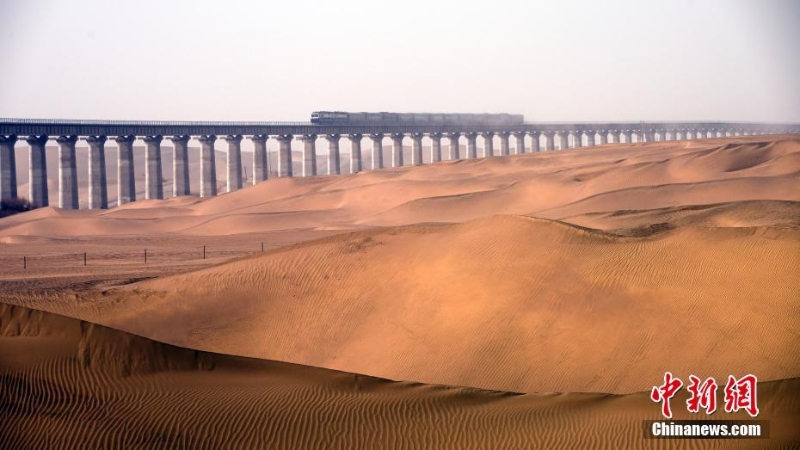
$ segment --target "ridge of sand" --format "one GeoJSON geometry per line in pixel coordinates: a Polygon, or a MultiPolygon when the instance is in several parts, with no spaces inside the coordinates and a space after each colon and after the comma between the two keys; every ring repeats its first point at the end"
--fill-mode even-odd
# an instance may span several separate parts
{"type": "MultiPolygon", "coordinates": [[[[622,396],[587,393],[527,395],[391,381],[360,375],[274,362],[247,359],[182,349],[93,324],[22,307],[0,304],[0,379],[4,399],[0,404],[0,438],[7,448],[102,447],[213,448],[329,448],[333,447],[404,448],[513,448],[545,446],[549,448],[652,448],[667,443],[644,439],[642,420],[659,420],[661,411],[644,392],[622,396]]],[[[670,441],[671,446],[702,448],[763,448],[766,443],[776,448],[793,446],[800,440],[800,433],[794,425],[800,416],[800,379],[759,383],[760,420],[770,420],[770,440],[738,440],[670,441]]],[[[673,401],[676,419],[694,418],[680,406],[686,398],[681,393],[673,401]]],[[[750,419],[744,412],[714,415],[712,419],[750,419]]]]}
{"type": "Polygon", "coordinates": [[[605,230],[615,234],[630,236],[641,236],[664,230],[694,226],[725,228],[752,227],[763,227],[800,229],[800,202],[776,201],[754,201],[730,202],[712,204],[692,205],[634,210],[621,210],[583,214],[564,218],[566,222],[586,227],[605,230]]]}
{"type": "MultiPolygon", "coordinates": [[[[685,227],[642,238],[625,237],[551,221],[514,216],[493,216],[455,225],[399,227],[358,232],[307,242],[192,272],[137,283],[122,288],[77,295],[77,301],[55,300],[38,306],[184,347],[303,364],[394,379],[522,392],[585,391],[628,393],[646,389],[667,372],[700,372],[716,377],[753,372],[763,380],[800,377],[800,359],[796,353],[798,310],[796,302],[800,276],[800,230],[768,227],[713,228],[685,227]]],[[[33,304],[22,298],[4,295],[4,301],[33,304]]]]}
{"type": "Polygon", "coordinates": [[[800,137],[796,135],[604,146],[590,149],[449,162],[336,176],[274,180],[206,200],[193,197],[138,202],[108,211],[64,211],[52,207],[0,219],[0,301],[76,317],[83,323],[21,308],[0,306],[0,441],[15,447],[139,446],[152,447],[432,447],[663,447],[667,443],[642,441],[641,418],[659,418],[657,407],[641,392],[660,382],[665,371],[717,378],[754,373],[761,379],[760,406],[780,434],[774,441],[686,441],[685,447],[796,447],[800,369],[796,344],[800,339],[800,137]],[[500,391],[569,393],[512,395],[500,391]],[[442,386],[478,386],[494,392],[442,386]],[[281,360],[342,371],[295,366],[281,360]],[[229,355],[253,356],[273,361],[251,360],[229,355]]]}
{"type": "Polygon", "coordinates": [[[320,228],[349,230],[372,226],[391,226],[431,222],[459,222],[496,214],[532,215],[559,220],[579,215],[620,210],[647,209],[756,200],[800,201],[800,137],[792,135],[700,140],[692,143],[668,142],[628,145],[609,145],[577,151],[550,152],[437,163],[334,176],[275,179],[228,194],[205,199],[193,197],[139,201],[106,211],[62,211],[50,207],[0,220],[0,236],[147,236],[169,234],[205,236],[320,228]]]}

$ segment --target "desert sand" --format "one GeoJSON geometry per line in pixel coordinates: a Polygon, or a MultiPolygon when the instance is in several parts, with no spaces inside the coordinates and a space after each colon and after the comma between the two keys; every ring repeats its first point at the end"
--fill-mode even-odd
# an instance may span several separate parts
{"type": "MultiPolygon", "coordinates": [[[[0,380],[3,392],[1,431],[5,448],[502,448],[572,448],[689,447],[690,441],[643,440],[642,417],[653,418],[653,404],[645,393],[618,395],[596,393],[522,394],[396,381],[303,366],[200,352],[171,346],[90,323],[20,307],[0,305],[0,380]]],[[[794,426],[800,410],[800,381],[795,379],[759,384],[761,418],[770,420],[770,440],[702,441],[702,448],[766,448],[788,448],[800,440],[800,431],[794,426]]],[[[675,419],[687,419],[691,416],[683,409],[675,411],[675,419]]],[[[742,411],[727,418],[748,419],[742,411]]],[[[673,402],[685,402],[687,396],[678,394],[673,402]]]]}
{"type": "MultiPolygon", "coordinates": [[[[659,447],[790,447],[799,445],[800,387],[800,136],[776,136],[600,146],[596,148],[447,162],[337,176],[272,180],[209,200],[187,197],[137,202],[107,211],[41,209],[0,220],[0,275],[2,384],[9,423],[0,434],[22,447],[72,446],[76,443],[186,447],[485,447],[659,447]],[[772,426],[770,441],[645,441],[641,420],[660,418],[659,406],[648,399],[649,388],[661,382],[664,372],[717,378],[754,373],[759,377],[759,405],[772,426]]],[[[715,420],[737,416],[717,413],[715,420]]]]}

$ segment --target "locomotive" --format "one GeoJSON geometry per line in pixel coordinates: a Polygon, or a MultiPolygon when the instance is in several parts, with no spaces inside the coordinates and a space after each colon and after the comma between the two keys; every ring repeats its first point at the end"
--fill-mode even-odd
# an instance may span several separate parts
{"type": "Polygon", "coordinates": [[[524,122],[524,115],[503,113],[497,114],[490,114],[486,113],[480,114],[438,113],[403,113],[381,112],[374,113],[366,112],[320,111],[313,111],[311,115],[311,124],[355,124],[378,125],[501,125],[518,125],[524,122]]]}

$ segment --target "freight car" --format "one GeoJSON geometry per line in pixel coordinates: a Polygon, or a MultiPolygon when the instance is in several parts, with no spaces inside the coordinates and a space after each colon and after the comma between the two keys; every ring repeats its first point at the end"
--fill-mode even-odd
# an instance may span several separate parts
{"type": "Polygon", "coordinates": [[[311,123],[316,124],[358,124],[381,125],[426,125],[430,124],[439,125],[518,125],[524,122],[524,115],[503,113],[499,114],[459,114],[437,113],[404,113],[382,112],[373,113],[365,112],[319,111],[313,111],[311,115],[311,123]]]}

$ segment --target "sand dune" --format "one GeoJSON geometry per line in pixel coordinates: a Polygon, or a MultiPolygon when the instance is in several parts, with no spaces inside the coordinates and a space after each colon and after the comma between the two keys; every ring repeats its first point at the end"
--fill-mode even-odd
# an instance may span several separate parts
{"type": "Polygon", "coordinates": [[[213,235],[258,232],[314,227],[319,228],[356,229],[367,226],[393,226],[429,222],[460,222],[496,214],[518,214],[561,220],[577,215],[622,210],[635,210],[759,200],[800,201],[800,141],[796,138],[750,137],[696,141],[604,146],[589,150],[529,154],[510,157],[455,161],[346,175],[273,180],[229,194],[200,201],[177,199],[137,202],[107,211],[37,211],[49,219],[38,222],[33,214],[0,220],[0,237],[12,235],[80,236],[180,234],[213,235]]]}
{"type": "MultiPolygon", "coordinates": [[[[422,442],[429,447],[571,447],[611,441],[613,447],[665,447],[641,440],[641,418],[657,418],[658,411],[644,393],[668,372],[726,378],[729,374],[757,373],[772,423],[789,431],[798,418],[800,245],[800,138],[785,136],[601,146],[592,149],[448,162],[347,175],[273,180],[207,200],[191,197],[137,202],[107,211],[65,211],[50,207],[0,219],[0,301],[85,320],[86,324],[16,307],[3,307],[0,329],[6,336],[39,333],[38,338],[2,338],[2,390],[13,395],[9,426],[0,430],[16,446],[74,446],[83,441],[133,446],[252,447],[400,447],[422,442]]],[[[690,445],[762,447],[765,442],[704,441],[690,445]]],[[[768,443],[796,447],[797,432],[768,443]]]]}
{"type": "MultiPolygon", "coordinates": [[[[642,419],[658,419],[659,409],[643,393],[621,396],[591,393],[526,395],[400,382],[288,364],[197,352],[163,344],[96,325],[46,313],[0,304],[0,381],[4,399],[0,406],[0,435],[6,448],[94,448],[98,447],[195,448],[511,448],[531,447],[564,448],[657,448],[669,443],[670,447],[715,448],[742,448],[789,447],[800,438],[794,425],[800,414],[798,379],[759,384],[761,419],[770,420],[770,440],[729,441],[656,441],[644,439],[642,419]]],[[[676,410],[676,418],[690,418],[682,408],[676,410]]],[[[747,418],[742,412],[725,418],[747,418]]],[[[681,395],[674,402],[686,401],[681,395]]]]}
{"type": "Polygon", "coordinates": [[[730,373],[755,372],[764,380],[800,377],[800,360],[796,353],[798,309],[796,304],[800,275],[800,229],[763,227],[713,228],[689,227],[642,238],[627,238],[548,221],[514,216],[495,216],[458,225],[397,228],[361,232],[314,241],[194,272],[142,282],[100,294],[85,294],[78,303],[58,301],[44,307],[178,345],[209,351],[285,361],[397,379],[521,392],[582,391],[629,393],[645,389],[667,371],[698,371],[721,378],[730,373]],[[757,300],[758,314],[750,312],[757,300]],[[609,365],[623,359],[626,365],[609,365]]]}

